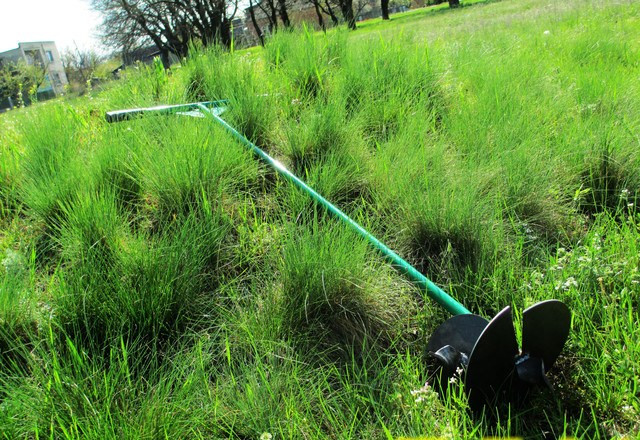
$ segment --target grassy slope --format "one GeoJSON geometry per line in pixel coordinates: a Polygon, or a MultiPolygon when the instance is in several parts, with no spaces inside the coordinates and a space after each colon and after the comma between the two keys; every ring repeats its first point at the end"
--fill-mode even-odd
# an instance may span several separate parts
{"type": "Polygon", "coordinates": [[[44,104],[0,117],[0,349],[0,431],[5,437],[108,438],[258,438],[265,431],[277,438],[381,438],[404,435],[441,435],[454,438],[497,435],[606,437],[638,433],[640,245],[636,207],[640,197],[639,110],[640,7],[633,2],[523,0],[482,4],[455,10],[419,11],[396,17],[389,23],[370,21],[354,33],[277,35],[264,50],[228,55],[210,51],[197,53],[168,76],[154,68],[128,71],[125,79],[93,98],[44,104]],[[152,118],[108,126],[101,116],[108,109],[229,97],[227,119],[391,245],[475,312],[489,317],[507,304],[519,309],[552,296],[566,301],[573,313],[573,331],[551,379],[557,393],[537,393],[523,409],[500,405],[481,415],[467,413],[464,395],[454,382],[442,397],[432,391],[433,371],[423,357],[425,339],[446,316],[391,269],[363,243],[258,162],[220,130],[198,119],[152,118]]]}

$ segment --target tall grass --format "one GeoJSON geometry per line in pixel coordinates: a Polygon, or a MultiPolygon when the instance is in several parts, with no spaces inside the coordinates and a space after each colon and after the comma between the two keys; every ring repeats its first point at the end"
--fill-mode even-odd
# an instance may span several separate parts
{"type": "Polygon", "coordinates": [[[456,438],[571,435],[581,438],[632,436],[638,432],[638,345],[640,155],[638,149],[640,90],[637,80],[639,8],[635,3],[574,0],[562,3],[522,0],[393,17],[390,23],[368,25],[352,34],[340,31],[316,34],[306,29],[273,35],[262,50],[246,53],[194,47],[182,64],[166,72],[154,65],[128,68],[119,82],[81,101],[44,103],[0,117],[0,432],[6,438],[389,438],[428,435],[456,438]],[[572,309],[573,330],[550,378],[556,393],[534,392],[527,407],[502,404],[471,414],[458,376],[436,392],[436,370],[424,350],[429,335],[448,315],[396,273],[364,242],[205,119],[160,115],[108,126],[101,115],[107,109],[226,98],[230,104],[222,116],[475,312],[488,317],[509,304],[514,307],[518,332],[522,308],[544,299],[559,298],[572,309]]]}
{"type": "Polygon", "coordinates": [[[133,235],[126,230],[127,225],[119,215],[113,194],[87,195],[75,203],[62,232],[63,251],[68,260],[69,268],[61,279],[56,297],[59,321],[76,339],[99,347],[125,336],[129,340],[143,340],[148,344],[162,343],[176,331],[198,322],[203,315],[211,314],[215,308],[218,262],[223,253],[223,242],[229,226],[224,214],[212,208],[204,195],[188,214],[178,214],[173,222],[155,237],[146,240],[145,234],[133,235]]]}
{"type": "Polygon", "coordinates": [[[306,337],[317,340],[326,336],[330,341],[360,347],[367,341],[387,347],[409,323],[414,308],[411,297],[404,286],[393,279],[381,262],[373,259],[368,244],[361,239],[333,227],[322,228],[314,223],[307,229],[289,232],[291,239],[285,244],[282,265],[282,290],[278,301],[284,332],[303,332],[306,337]]]}

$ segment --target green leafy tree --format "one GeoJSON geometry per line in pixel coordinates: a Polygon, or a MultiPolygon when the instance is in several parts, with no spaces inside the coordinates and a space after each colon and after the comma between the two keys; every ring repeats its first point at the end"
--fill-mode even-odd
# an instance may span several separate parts
{"type": "Polygon", "coordinates": [[[3,63],[0,69],[0,97],[4,99],[9,98],[15,99],[18,102],[23,102],[24,98],[23,94],[25,91],[32,95],[37,96],[37,91],[44,83],[46,79],[46,65],[34,64],[28,64],[21,60],[16,63],[3,63]]]}

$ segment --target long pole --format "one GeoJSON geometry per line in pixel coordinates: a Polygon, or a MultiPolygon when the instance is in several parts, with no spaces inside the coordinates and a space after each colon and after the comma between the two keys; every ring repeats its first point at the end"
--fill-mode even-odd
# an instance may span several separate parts
{"type": "MultiPolygon", "coordinates": [[[[338,208],[323,197],[291,172],[280,162],[270,156],[250,141],[204,104],[195,104],[205,116],[222,127],[236,139],[244,145],[264,162],[276,170],[280,175],[311,196],[313,200],[322,206],[335,216],[347,224],[361,236],[371,243],[386,259],[390,261],[393,267],[403,274],[429,296],[453,315],[468,314],[472,313],[460,303],[445,292],[398,255],[338,208]]],[[[210,106],[210,103],[205,103],[210,106]]]]}

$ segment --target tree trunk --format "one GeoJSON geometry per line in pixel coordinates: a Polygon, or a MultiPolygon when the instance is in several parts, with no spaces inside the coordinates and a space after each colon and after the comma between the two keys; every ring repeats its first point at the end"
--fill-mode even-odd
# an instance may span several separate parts
{"type": "Polygon", "coordinates": [[[264,40],[261,29],[260,28],[257,22],[255,15],[254,6],[252,0],[249,0],[249,7],[250,17],[255,31],[259,39],[262,46],[264,46],[264,40]]]}
{"type": "Polygon", "coordinates": [[[389,0],[381,0],[381,5],[382,19],[385,20],[389,20],[389,0]]]}
{"type": "Polygon", "coordinates": [[[286,0],[278,0],[279,14],[285,28],[289,28],[291,27],[291,23],[288,15],[286,3],[286,0]]]}
{"type": "Polygon", "coordinates": [[[338,26],[339,22],[338,18],[337,17],[333,11],[330,4],[330,0],[325,0],[325,5],[326,3],[328,13],[331,19],[334,26],[338,26]]]}
{"type": "Polygon", "coordinates": [[[273,1],[274,0],[270,0],[269,2],[270,10],[270,32],[273,33],[278,30],[277,29],[278,25],[277,20],[277,9],[273,1]]]}
{"type": "Polygon", "coordinates": [[[460,6],[459,0],[448,0],[450,8],[455,8],[460,6]]]}
{"type": "Polygon", "coordinates": [[[169,69],[170,67],[169,50],[165,48],[160,48],[160,58],[164,68],[169,69]]]}
{"type": "Polygon", "coordinates": [[[324,32],[326,32],[326,29],[322,15],[318,5],[318,3],[319,2],[315,1],[313,3],[315,9],[316,15],[317,13],[318,21],[319,25],[324,32]]]}
{"type": "Polygon", "coordinates": [[[340,5],[342,14],[345,21],[347,25],[350,30],[356,30],[356,22],[353,10],[352,0],[340,0],[340,5]]]}
{"type": "Polygon", "coordinates": [[[269,21],[267,27],[269,34],[273,34],[277,29],[277,9],[275,4],[275,0],[259,0],[257,5],[267,18],[269,21]]]}
{"type": "Polygon", "coordinates": [[[225,48],[229,48],[231,45],[231,22],[227,19],[223,17],[220,27],[220,42],[225,48]]]}

